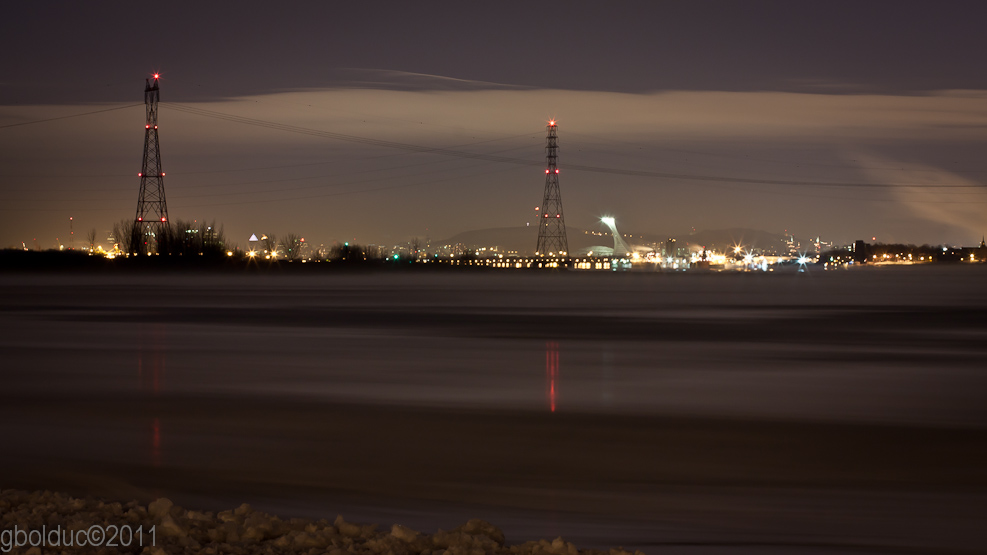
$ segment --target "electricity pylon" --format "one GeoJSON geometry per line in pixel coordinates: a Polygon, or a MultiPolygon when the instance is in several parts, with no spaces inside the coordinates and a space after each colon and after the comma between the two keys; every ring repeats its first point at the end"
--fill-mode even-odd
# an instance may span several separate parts
{"type": "Polygon", "coordinates": [[[146,116],[145,137],[142,170],[140,174],[140,190],[131,243],[131,251],[141,254],[150,254],[157,251],[157,239],[161,234],[162,229],[167,229],[169,222],[163,180],[165,173],[161,171],[161,161],[158,131],[159,74],[155,73],[152,80],[146,80],[145,95],[146,116]]]}
{"type": "Polygon", "coordinates": [[[557,124],[555,120],[550,120],[548,126],[548,133],[546,143],[546,154],[547,164],[544,197],[540,212],[538,241],[536,251],[537,256],[568,257],[568,246],[559,185],[557,124]]]}

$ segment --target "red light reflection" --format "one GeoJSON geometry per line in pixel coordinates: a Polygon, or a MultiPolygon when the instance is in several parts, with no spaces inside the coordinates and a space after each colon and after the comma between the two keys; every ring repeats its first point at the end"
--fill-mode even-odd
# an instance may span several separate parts
{"type": "Polygon", "coordinates": [[[160,393],[166,369],[166,355],[167,327],[162,324],[143,324],[139,330],[139,342],[137,355],[138,361],[138,377],[140,381],[142,390],[156,394],[160,393]],[[148,362],[147,366],[143,362],[148,362]]]}
{"type": "Polygon", "coordinates": [[[554,413],[556,409],[558,387],[557,383],[559,378],[559,347],[557,342],[546,342],[546,367],[547,393],[550,411],[554,413]]]}

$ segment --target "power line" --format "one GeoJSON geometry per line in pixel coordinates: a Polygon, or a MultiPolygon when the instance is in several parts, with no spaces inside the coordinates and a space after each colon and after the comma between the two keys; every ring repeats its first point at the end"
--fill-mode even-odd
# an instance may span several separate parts
{"type": "MultiPolygon", "coordinates": [[[[367,189],[361,189],[328,193],[323,193],[296,197],[227,202],[177,206],[177,208],[196,208],[210,206],[223,206],[268,203],[301,200],[367,193],[389,190],[415,187],[425,185],[432,185],[456,181],[461,179],[461,175],[456,175],[445,178],[406,183],[367,189]]],[[[479,175],[499,173],[510,171],[517,168],[504,168],[480,173],[479,175]]]]}
{"type": "MultiPolygon", "coordinates": [[[[532,166],[541,164],[536,161],[486,154],[468,152],[449,148],[425,146],[325,131],[256,119],[173,103],[161,103],[171,108],[190,114],[281,131],[333,139],[387,148],[503,163],[532,166]]],[[[573,164],[566,165],[566,169],[585,172],[648,178],[685,180],[690,181],[769,185],[859,188],[888,188],[951,189],[962,188],[981,189],[982,185],[974,184],[948,185],[936,185],[901,183],[865,183],[789,180],[750,178],[694,174],[672,173],[573,164]]],[[[5,125],[1,129],[67,119],[135,107],[141,104],[131,104],[111,108],[70,115],[5,125]]],[[[476,142],[461,146],[468,146],[530,135],[530,132],[515,136],[476,142]]],[[[243,171],[239,170],[218,170],[186,173],[220,173],[226,171],[243,171]]],[[[255,169],[275,169],[293,166],[271,166],[255,169]]],[[[320,164],[300,164],[295,167],[320,164]]]]}
{"type": "MultiPolygon", "coordinates": [[[[256,119],[172,103],[167,103],[169,107],[190,114],[286,132],[332,139],[386,148],[391,148],[430,154],[530,166],[539,166],[540,162],[509,157],[477,153],[439,147],[432,147],[332,132],[256,119]]],[[[897,183],[863,183],[765,179],[691,174],[670,173],[573,164],[566,165],[566,169],[586,172],[637,177],[720,183],[793,186],[887,189],[915,188],[926,189],[983,188],[976,184],[942,185],[932,185],[897,183]]]]}
{"type": "MultiPolygon", "coordinates": [[[[225,188],[267,184],[317,180],[322,180],[371,173],[380,173],[432,165],[436,165],[436,161],[429,161],[384,168],[378,168],[342,173],[247,181],[206,185],[205,187],[225,188]]],[[[311,185],[278,188],[278,192],[283,192],[306,189],[324,188],[375,182],[393,178],[384,174],[380,177],[342,182],[319,183],[311,185]]],[[[414,177],[436,173],[454,171],[460,171],[474,167],[470,165],[463,168],[442,168],[411,174],[403,174],[402,177],[414,177]]],[[[95,189],[76,189],[84,193],[119,193],[130,191],[130,186],[123,187],[95,189]]],[[[56,201],[69,202],[106,202],[106,200],[97,198],[71,198],[59,197],[56,201]]],[[[229,196],[230,192],[216,192],[203,194],[185,195],[177,195],[182,199],[201,197],[222,196],[229,196]]],[[[170,189],[203,189],[204,185],[198,184],[171,186],[170,189]]],[[[37,198],[8,198],[0,200],[6,202],[34,202],[37,198]]],[[[263,193],[270,192],[266,190],[259,191],[249,190],[247,191],[236,191],[238,195],[263,193]]],[[[501,150],[497,152],[506,152],[529,148],[525,146],[519,146],[501,150]]]]}
{"type": "Polygon", "coordinates": [[[84,116],[101,113],[130,108],[144,105],[142,104],[131,104],[128,105],[87,112],[38,120],[17,123],[0,126],[0,129],[29,125],[48,122],[84,116]]]}
{"type": "MultiPolygon", "coordinates": [[[[645,145],[663,152],[691,155],[701,157],[730,159],[735,160],[765,162],[771,164],[799,167],[804,166],[810,166],[830,168],[860,170],[891,171],[906,171],[912,173],[934,173],[946,171],[951,173],[972,174],[986,174],[987,170],[981,169],[927,168],[911,168],[891,165],[875,166],[856,164],[848,164],[767,158],[740,153],[704,151],[668,147],[661,139],[648,142],[640,141],[631,142],[589,133],[574,132],[567,130],[565,133],[588,138],[604,143],[611,143],[625,147],[636,146],[645,145]]],[[[638,158],[647,155],[643,153],[630,152],[625,148],[619,151],[596,149],[602,152],[612,155],[638,158]]],[[[697,162],[695,165],[702,165],[697,162]]]]}

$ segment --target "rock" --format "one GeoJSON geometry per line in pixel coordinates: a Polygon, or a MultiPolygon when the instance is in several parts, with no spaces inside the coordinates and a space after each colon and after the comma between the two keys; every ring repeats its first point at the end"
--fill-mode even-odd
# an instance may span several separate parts
{"type": "Polygon", "coordinates": [[[156,520],[161,519],[164,515],[168,515],[173,505],[172,501],[166,498],[159,498],[148,505],[148,513],[151,518],[156,520]]]}
{"type": "Polygon", "coordinates": [[[209,528],[206,533],[206,536],[210,542],[218,542],[224,540],[226,536],[224,531],[217,527],[209,528]]]}
{"type": "Polygon", "coordinates": [[[211,516],[207,513],[206,513],[191,510],[187,512],[186,517],[190,520],[203,522],[207,522],[211,520],[211,516]]]}
{"type": "Polygon", "coordinates": [[[393,524],[390,534],[395,538],[404,542],[409,543],[413,542],[419,537],[419,533],[409,528],[399,524],[393,524]]]}
{"type": "Polygon", "coordinates": [[[578,550],[574,544],[566,542],[560,537],[559,537],[552,541],[551,548],[552,553],[559,555],[578,555],[578,550]]]}
{"type": "Polygon", "coordinates": [[[264,539],[265,535],[264,531],[256,527],[250,526],[252,527],[247,527],[243,534],[242,533],[241,539],[243,542],[254,543],[260,542],[264,539]]]}
{"type": "Polygon", "coordinates": [[[339,514],[334,522],[334,525],[341,534],[347,537],[359,537],[361,534],[361,527],[355,524],[344,521],[342,516],[339,514]]]}
{"type": "Polygon", "coordinates": [[[326,547],[326,542],[322,541],[322,539],[310,534],[306,532],[293,532],[292,544],[295,549],[318,547],[326,547]]]}
{"type": "Polygon", "coordinates": [[[240,539],[240,534],[241,530],[235,521],[228,521],[223,524],[223,526],[225,533],[225,541],[228,543],[239,542],[241,538],[240,539]]]}
{"type": "Polygon", "coordinates": [[[465,524],[453,530],[466,534],[476,536],[486,536],[501,546],[505,543],[505,537],[503,533],[500,529],[486,521],[479,519],[471,519],[465,524]]]}
{"type": "Polygon", "coordinates": [[[158,525],[158,530],[164,537],[175,537],[182,538],[187,536],[187,532],[174,520],[170,514],[166,514],[160,521],[158,525]]]}

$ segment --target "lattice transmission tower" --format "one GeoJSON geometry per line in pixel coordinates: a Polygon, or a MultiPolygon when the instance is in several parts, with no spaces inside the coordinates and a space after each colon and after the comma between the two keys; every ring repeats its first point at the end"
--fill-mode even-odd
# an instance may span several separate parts
{"type": "Polygon", "coordinates": [[[144,148],[139,197],[131,241],[131,251],[141,254],[151,254],[157,250],[157,240],[163,229],[168,227],[169,223],[163,180],[165,173],[161,171],[161,161],[158,130],[159,76],[156,72],[153,76],[153,84],[150,78],[146,80],[145,94],[146,118],[144,148]]]}
{"type": "Polygon", "coordinates": [[[568,257],[568,246],[559,183],[557,122],[552,119],[547,126],[548,132],[546,142],[546,155],[547,163],[544,196],[541,211],[538,240],[536,251],[537,256],[568,257]]]}

